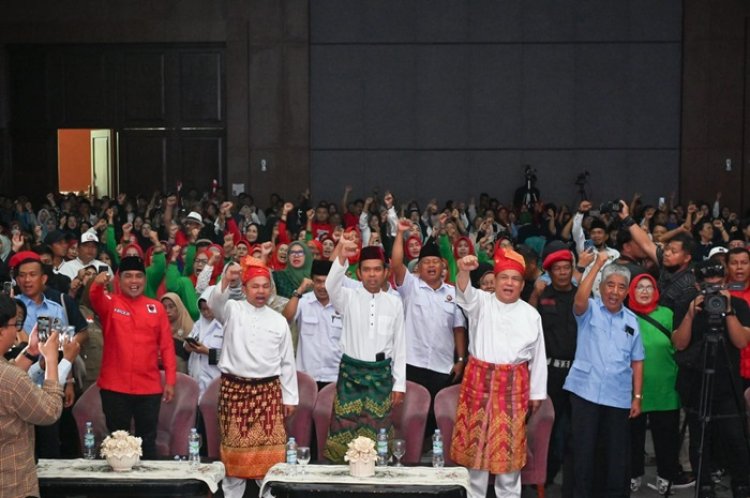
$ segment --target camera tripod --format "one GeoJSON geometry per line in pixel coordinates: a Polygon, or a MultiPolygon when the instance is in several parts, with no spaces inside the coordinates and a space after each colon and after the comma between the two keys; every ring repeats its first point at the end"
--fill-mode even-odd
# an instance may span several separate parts
{"type": "MultiPolygon", "coordinates": [[[[701,477],[704,466],[704,453],[706,441],[706,432],[710,423],[721,419],[736,418],[742,416],[741,396],[740,389],[734,376],[730,375],[732,397],[735,404],[735,413],[714,415],[712,409],[714,394],[717,355],[721,349],[727,365],[732,366],[724,335],[724,328],[711,326],[709,332],[703,336],[704,340],[702,348],[701,382],[698,399],[697,416],[700,423],[700,441],[698,447],[698,468],[693,470],[696,476],[694,497],[698,498],[703,484],[701,477]]],[[[680,430],[680,448],[684,442],[689,417],[687,415],[680,430]]],[[[665,495],[668,497],[671,493],[672,483],[670,480],[665,495]]],[[[686,407],[686,412],[696,413],[695,409],[686,407]]],[[[690,433],[691,438],[699,435],[690,433]]],[[[743,432],[746,432],[745,424],[743,424],[743,432]]],[[[745,444],[747,447],[747,440],[745,435],[745,444]]],[[[750,447],[746,448],[750,454],[750,447]]]]}

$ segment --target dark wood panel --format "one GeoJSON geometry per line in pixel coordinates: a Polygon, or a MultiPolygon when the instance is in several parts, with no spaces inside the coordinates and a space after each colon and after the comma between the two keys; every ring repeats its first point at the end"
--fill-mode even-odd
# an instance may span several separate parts
{"type": "Polygon", "coordinates": [[[186,188],[195,188],[200,192],[207,191],[211,185],[212,179],[217,179],[220,184],[224,184],[224,139],[220,137],[194,137],[186,138],[179,138],[180,168],[171,169],[168,180],[179,172],[181,180],[186,188]]]}
{"type": "Polygon", "coordinates": [[[36,198],[40,198],[48,192],[57,191],[58,180],[57,165],[56,134],[54,130],[42,130],[37,133],[24,133],[12,135],[13,144],[12,157],[13,164],[12,183],[14,187],[13,195],[26,195],[36,198]]]}
{"type": "Polygon", "coordinates": [[[120,94],[120,115],[124,126],[135,126],[145,123],[151,124],[164,122],[166,118],[166,106],[165,53],[160,51],[139,52],[125,52],[122,56],[122,63],[118,79],[120,94]]]}
{"type": "Polygon", "coordinates": [[[218,52],[194,52],[184,52],[179,55],[179,89],[181,97],[180,102],[180,119],[183,126],[193,123],[216,123],[223,120],[223,73],[222,54],[218,52]]]}
{"type": "Polygon", "coordinates": [[[152,192],[156,189],[165,189],[165,175],[167,168],[167,138],[162,134],[145,134],[137,132],[119,133],[119,148],[120,152],[119,171],[119,180],[120,190],[132,194],[147,193],[152,192]]]}
{"type": "Polygon", "coordinates": [[[49,123],[47,109],[46,86],[46,56],[45,51],[31,48],[9,50],[9,74],[12,75],[9,82],[10,99],[9,100],[11,120],[10,126],[15,129],[45,126],[49,123]]]}
{"type": "Polygon", "coordinates": [[[68,126],[105,126],[115,120],[110,105],[112,101],[111,70],[107,65],[106,52],[92,49],[62,51],[62,73],[60,81],[51,80],[50,83],[62,89],[63,96],[62,105],[63,123],[68,126]]]}

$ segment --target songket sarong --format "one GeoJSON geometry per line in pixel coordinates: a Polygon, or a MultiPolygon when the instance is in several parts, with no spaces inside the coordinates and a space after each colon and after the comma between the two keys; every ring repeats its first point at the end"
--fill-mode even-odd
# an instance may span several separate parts
{"type": "Polygon", "coordinates": [[[451,445],[451,459],[458,464],[471,469],[488,471],[493,474],[502,474],[520,470],[526,464],[526,437],[525,420],[528,408],[529,396],[529,371],[526,363],[515,365],[500,365],[484,362],[470,357],[462,381],[451,445]]]}
{"type": "Polygon", "coordinates": [[[220,455],[226,469],[226,476],[250,479],[262,479],[273,465],[285,461],[286,430],[285,432],[280,379],[276,377],[261,379],[245,379],[222,373],[218,406],[218,411],[220,434],[220,455]]]}
{"type": "Polygon", "coordinates": [[[333,407],[333,413],[324,454],[325,458],[333,463],[343,463],[348,443],[358,436],[364,436],[375,440],[380,429],[385,428],[390,438],[394,437],[391,416],[391,395],[393,384],[390,359],[373,362],[357,360],[344,354],[341,361],[333,407]]]}

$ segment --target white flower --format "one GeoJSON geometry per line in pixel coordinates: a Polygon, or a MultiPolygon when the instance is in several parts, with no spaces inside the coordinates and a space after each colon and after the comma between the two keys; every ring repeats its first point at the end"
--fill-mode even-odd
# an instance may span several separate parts
{"type": "Polygon", "coordinates": [[[119,458],[137,456],[142,456],[142,439],[140,438],[131,436],[127,431],[116,431],[105,438],[101,445],[101,455],[104,457],[115,457],[119,458]]]}
{"type": "Polygon", "coordinates": [[[376,461],[377,457],[377,453],[375,449],[375,442],[369,438],[360,436],[352,440],[348,445],[348,450],[344,456],[344,460],[352,463],[376,461]]]}

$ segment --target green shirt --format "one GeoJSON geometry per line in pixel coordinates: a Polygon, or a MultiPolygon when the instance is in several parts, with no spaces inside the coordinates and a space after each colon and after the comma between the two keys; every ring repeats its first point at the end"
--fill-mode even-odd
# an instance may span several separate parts
{"type": "MultiPolygon", "coordinates": [[[[679,397],[675,387],[678,369],[673,356],[675,350],[670,340],[663,332],[647,321],[638,316],[638,321],[645,353],[644,366],[642,411],[645,412],[674,410],[680,407],[679,397]]],[[[648,315],[662,325],[671,333],[673,329],[673,312],[668,308],[659,306],[648,315]]]]}

